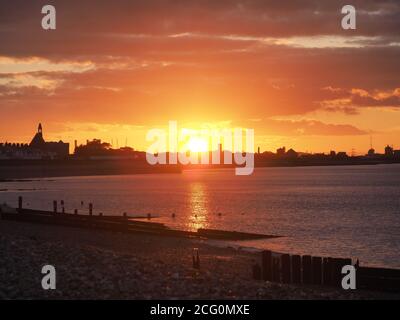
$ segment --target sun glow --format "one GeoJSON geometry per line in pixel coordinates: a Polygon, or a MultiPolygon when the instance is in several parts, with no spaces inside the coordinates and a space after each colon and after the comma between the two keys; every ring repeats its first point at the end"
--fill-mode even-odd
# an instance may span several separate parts
{"type": "Polygon", "coordinates": [[[195,137],[191,137],[187,144],[187,149],[192,152],[207,152],[209,149],[209,144],[207,140],[203,138],[195,137]]]}

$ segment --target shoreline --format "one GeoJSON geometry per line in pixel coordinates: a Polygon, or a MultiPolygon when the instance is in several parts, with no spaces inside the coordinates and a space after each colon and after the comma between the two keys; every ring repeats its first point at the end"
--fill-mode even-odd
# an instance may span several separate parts
{"type": "Polygon", "coordinates": [[[3,160],[0,163],[0,180],[23,180],[34,179],[71,177],[84,176],[100,176],[123,175],[148,174],[180,174],[182,171],[180,166],[176,165],[169,165],[165,166],[161,165],[151,165],[146,162],[133,160],[98,160],[94,161],[86,160],[18,160],[13,161],[3,160]]]}
{"type": "MultiPolygon", "coordinates": [[[[48,160],[44,161],[22,160],[11,161],[5,160],[0,160],[0,182],[22,182],[32,180],[71,177],[100,176],[113,176],[151,174],[181,174],[185,171],[194,170],[234,170],[237,165],[188,165],[184,166],[180,165],[150,165],[146,162],[141,162],[130,160],[48,160]]],[[[386,161],[369,161],[350,160],[346,161],[281,161],[259,162],[255,163],[254,169],[269,168],[298,168],[321,167],[368,166],[391,165],[400,165],[400,160],[386,161]]]]}
{"type": "Polygon", "coordinates": [[[2,253],[0,267],[0,299],[399,299],[400,295],[360,290],[346,291],[328,287],[285,285],[277,283],[252,280],[251,266],[258,259],[258,255],[238,249],[228,248],[218,248],[202,240],[166,238],[150,235],[136,235],[54,226],[15,222],[0,220],[0,245],[2,253]],[[46,264],[54,264],[57,272],[57,290],[44,291],[41,287],[41,267],[46,264]],[[200,255],[200,270],[193,269],[192,262],[193,248],[198,248],[200,255]]]}

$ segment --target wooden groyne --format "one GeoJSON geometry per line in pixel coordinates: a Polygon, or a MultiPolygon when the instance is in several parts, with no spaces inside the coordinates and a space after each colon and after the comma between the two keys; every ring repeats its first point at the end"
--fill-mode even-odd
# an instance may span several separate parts
{"type": "MultiPolygon", "coordinates": [[[[93,209],[93,204],[89,202],[87,214],[79,214],[76,208],[73,213],[66,213],[64,207],[64,202],[60,201],[61,207],[58,206],[59,203],[55,200],[53,202],[53,211],[36,210],[23,208],[23,197],[18,197],[18,208],[14,209],[4,210],[0,209],[1,219],[25,222],[55,225],[93,229],[105,230],[130,233],[140,233],[164,236],[227,240],[242,240],[268,238],[274,238],[279,236],[229,231],[206,229],[200,229],[196,231],[189,231],[172,229],[161,223],[146,221],[142,221],[129,216],[125,213],[119,216],[108,216],[101,213],[95,215],[93,209]]],[[[152,218],[149,214],[148,219],[152,218]]]]}
{"type": "Polygon", "coordinates": [[[342,280],[344,276],[341,269],[346,265],[353,265],[356,271],[356,288],[360,289],[381,291],[394,292],[400,292],[400,269],[361,267],[358,260],[354,265],[351,258],[346,258],[318,257],[307,255],[293,255],[278,253],[266,250],[261,253],[260,263],[253,265],[253,278],[257,280],[269,281],[290,284],[316,285],[342,288],[342,280]]]}

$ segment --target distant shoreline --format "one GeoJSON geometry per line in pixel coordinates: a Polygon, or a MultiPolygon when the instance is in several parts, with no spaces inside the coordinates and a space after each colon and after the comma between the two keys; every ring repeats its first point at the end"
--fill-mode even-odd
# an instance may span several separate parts
{"type": "Polygon", "coordinates": [[[0,162],[0,181],[26,179],[49,178],[59,177],[82,176],[116,175],[139,174],[146,174],[159,173],[157,174],[172,173],[178,174],[182,171],[180,166],[176,165],[158,165],[152,166],[143,161],[123,160],[98,160],[94,161],[86,160],[18,160],[14,161],[4,160],[0,162]]]}
{"type": "MultiPolygon", "coordinates": [[[[235,165],[208,165],[204,164],[194,165],[151,165],[144,161],[126,160],[12,160],[0,160],[0,182],[17,182],[20,180],[30,180],[48,178],[82,176],[99,176],[122,175],[147,174],[181,174],[184,170],[221,169],[232,169],[238,167],[235,165]]],[[[346,160],[320,161],[313,161],[298,159],[294,159],[262,161],[256,161],[255,168],[281,167],[302,167],[353,166],[370,165],[393,164],[399,164],[400,162],[396,160],[380,161],[354,159],[350,158],[346,160]]]]}

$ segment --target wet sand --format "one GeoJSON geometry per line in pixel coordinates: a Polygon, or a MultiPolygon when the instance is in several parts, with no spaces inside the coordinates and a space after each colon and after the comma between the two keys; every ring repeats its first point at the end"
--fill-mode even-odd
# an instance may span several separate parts
{"type": "Polygon", "coordinates": [[[145,235],[136,235],[54,226],[39,225],[0,220],[0,299],[386,299],[399,299],[400,295],[357,290],[347,291],[315,286],[303,286],[287,285],[253,280],[251,276],[251,265],[260,257],[256,254],[233,248],[219,248],[208,245],[206,240],[196,240],[145,235]],[[41,286],[41,267],[47,264],[55,265],[57,275],[57,290],[43,290],[41,286]],[[199,248],[200,258],[200,271],[192,268],[192,248],[199,248]]]}

